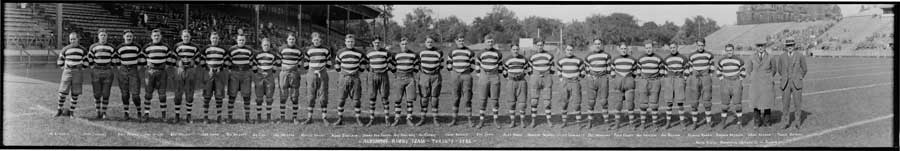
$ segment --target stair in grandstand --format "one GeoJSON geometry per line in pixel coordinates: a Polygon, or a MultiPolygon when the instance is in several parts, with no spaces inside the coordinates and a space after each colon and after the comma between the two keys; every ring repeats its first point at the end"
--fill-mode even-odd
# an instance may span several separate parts
{"type": "Polygon", "coordinates": [[[19,8],[18,3],[4,3],[4,39],[13,39],[18,38],[22,36],[33,36],[43,34],[49,34],[49,31],[47,29],[41,28],[39,20],[35,19],[31,11],[31,8],[24,8],[26,9],[19,8]]]}
{"type": "MultiPolygon", "coordinates": [[[[823,45],[827,45],[836,46],[847,49],[851,48],[855,49],[857,44],[866,40],[874,35],[889,33],[893,33],[893,19],[891,15],[890,17],[884,16],[855,16],[851,17],[845,17],[823,34],[823,36],[818,37],[818,40],[823,41],[823,45]]],[[[890,36],[875,36],[876,41],[881,43],[879,44],[886,44],[889,40],[885,41],[885,39],[890,39],[890,36]]]]}
{"type": "MultiPolygon", "coordinates": [[[[129,29],[135,32],[135,38],[140,39],[147,36],[149,32],[145,29],[134,25],[131,20],[125,17],[126,14],[117,15],[111,14],[109,10],[107,10],[98,4],[88,3],[63,3],[63,8],[62,12],[64,21],[73,24],[79,28],[83,29],[84,35],[88,35],[91,37],[84,37],[81,39],[91,38],[95,38],[98,29],[105,28],[109,30],[109,36],[111,41],[119,41],[123,30],[125,29],[129,29]]],[[[55,3],[46,3],[39,6],[45,9],[43,9],[45,15],[48,19],[55,20],[57,11],[55,3]]],[[[96,41],[92,39],[88,41],[96,41]]]]}
{"type": "Polygon", "coordinates": [[[728,44],[734,44],[736,47],[749,48],[757,43],[766,42],[774,39],[767,39],[785,31],[797,30],[801,30],[816,26],[820,26],[830,23],[834,21],[822,20],[824,21],[802,22],[788,22],[774,23],[756,24],[742,25],[726,26],[710,35],[706,37],[708,43],[706,47],[714,52],[724,50],[724,46],[728,44]]]}
{"type": "Polygon", "coordinates": [[[55,62],[56,53],[48,49],[52,32],[48,29],[43,27],[47,26],[45,22],[35,18],[30,4],[24,9],[19,7],[19,3],[4,3],[4,40],[5,44],[4,51],[4,63],[44,63],[55,62]]]}

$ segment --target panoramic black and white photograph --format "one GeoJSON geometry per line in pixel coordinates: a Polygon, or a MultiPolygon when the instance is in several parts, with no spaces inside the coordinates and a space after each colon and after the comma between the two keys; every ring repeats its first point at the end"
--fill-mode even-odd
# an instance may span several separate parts
{"type": "Polygon", "coordinates": [[[123,2],[3,2],[3,146],[121,147],[380,148],[562,148],[566,147],[607,148],[654,147],[699,148],[744,147],[756,148],[789,147],[897,147],[895,107],[894,24],[893,4],[853,3],[771,4],[764,3],[570,4],[437,4],[347,3],[266,2],[123,2]]]}

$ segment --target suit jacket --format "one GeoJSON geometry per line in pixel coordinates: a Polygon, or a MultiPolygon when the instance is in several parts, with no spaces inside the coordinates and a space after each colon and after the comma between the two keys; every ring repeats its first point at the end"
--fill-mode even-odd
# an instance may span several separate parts
{"type": "Polygon", "coordinates": [[[786,53],[781,54],[778,58],[777,69],[778,74],[781,75],[781,81],[783,81],[781,88],[784,89],[788,88],[788,86],[792,86],[796,89],[803,89],[803,79],[807,72],[807,66],[804,55],[798,52],[794,52],[794,54],[790,55],[786,53]]]}

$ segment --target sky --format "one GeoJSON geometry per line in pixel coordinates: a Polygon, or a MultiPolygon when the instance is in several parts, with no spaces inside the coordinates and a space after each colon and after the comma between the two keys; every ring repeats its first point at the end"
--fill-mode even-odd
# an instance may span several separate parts
{"type": "MultiPolygon", "coordinates": [[[[530,16],[539,16],[559,19],[567,23],[573,20],[581,20],[593,14],[602,14],[607,15],[616,12],[621,12],[633,15],[639,22],[639,24],[650,21],[661,24],[667,21],[673,22],[677,25],[681,25],[686,18],[700,15],[705,16],[717,21],[721,25],[732,25],[736,24],[736,13],[740,5],[506,5],[506,7],[516,13],[517,16],[520,20],[530,16]]],[[[442,18],[453,15],[458,17],[469,25],[475,17],[485,16],[491,9],[492,5],[395,5],[392,19],[402,25],[403,20],[406,14],[410,13],[417,7],[428,7],[432,9],[437,17],[442,18]]],[[[859,9],[860,5],[846,4],[848,5],[840,5],[843,15],[855,14],[859,9]]]]}

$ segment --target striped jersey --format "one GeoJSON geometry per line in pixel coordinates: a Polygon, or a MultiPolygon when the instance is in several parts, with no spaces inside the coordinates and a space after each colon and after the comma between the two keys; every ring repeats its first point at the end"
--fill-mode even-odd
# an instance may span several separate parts
{"type": "Polygon", "coordinates": [[[531,67],[533,71],[540,73],[550,71],[550,68],[554,65],[553,60],[554,60],[554,56],[550,53],[546,51],[542,51],[532,55],[529,59],[530,64],[531,62],[531,67]]]}
{"type": "Polygon", "coordinates": [[[744,67],[745,63],[743,60],[736,56],[732,56],[730,57],[725,57],[718,61],[716,65],[721,73],[725,78],[735,79],[744,76],[741,72],[744,67]]]}
{"type": "Polygon", "coordinates": [[[322,70],[328,67],[329,63],[329,58],[331,58],[331,51],[327,48],[320,46],[310,46],[306,51],[304,55],[305,59],[304,60],[308,61],[308,66],[310,70],[322,70]]]}
{"type": "Polygon", "coordinates": [[[474,67],[472,65],[475,59],[475,55],[473,51],[466,47],[461,47],[463,48],[458,48],[450,52],[449,57],[450,65],[453,70],[454,71],[462,73],[465,72],[471,71],[474,67]]]}
{"type": "Polygon", "coordinates": [[[624,55],[618,55],[613,57],[610,61],[610,62],[612,66],[611,70],[618,75],[621,76],[630,76],[631,74],[634,70],[637,63],[637,61],[630,56],[626,54],[624,55]]]}
{"type": "Polygon", "coordinates": [[[394,54],[393,59],[394,68],[396,71],[405,72],[415,72],[416,70],[416,66],[418,63],[418,56],[416,53],[412,52],[399,52],[401,53],[394,54]]]}
{"type": "Polygon", "coordinates": [[[252,62],[254,54],[252,49],[246,46],[239,46],[235,45],[230,48],[228,54],[229,58],[227,59],[229,60],[231,65],[231,69],[238,69],[242,70],[247,69],[251,69],[252,67],[252,62]]]}
{"type": "Polygon", "coordinates": [[[428,48],[420,52],[419,53],[419,57],[420,69],[421,67],[423,73],[429,73],[429,74],[438,72],[443,66],[442,67],[443,58],[443,54],[435,47],[431,47],[433,48],[428,48]]]}
{"type": "Polygon", "coordinates": [[[707,72],[712,69],[710,67],[712,64],[713,55],[709,52],[708,51],[704,51],[702,52],[698,51],[693,53],[688,56],[689,58],[689,63],[691,67],[691,70],[701,73],[707,73],[707,72]]]}
{"type": "Polygon", "coordinates": [[[345,73],[351,74],[355,74],[361,70],[362,66],[365,65],[365,55],[358,50],[354,48],[342,48],[337,55],[336,61],[340,64],[340,70],[345,73]]]}
{"type": "Polygon", "coordinates": [[[284,70],[288,70],[293,69],[298,66],[300,65],[303,60],[303,53],[299,47],[295,46],[291,46],[285,45],[283,46],[278,48],[280,59],[280,63],[283,71],[284,70]]]}
{"type": "Polygon", "coordinates": [[[161,67],[164,65],[171,65],[174,61],[174,52],[170,51],[168,46],[162,43],[151,43],[145,46],[143,52],[146,57],[147,65],[153,67],[161,67]]]}
{"type": "Polygon", "coordinates": [[[71,68],[77,68],[84,67],[88,65],[87,56],[87,50],[81,46],[77,44],[70,44],[62,49],[57,60],[57,65],[62,67],[63,66],[71,68]]]}
{"type": "Polygon", "coordinates": [[[118,60],[114,59],[114,55],[115,51],[113,47],[111,45],[105,44],[96,43],[89,46],[90,50],[88,56],[89,64],[96,67],[99,66],[110,66],[118,62],[118,60]]]}
{"type": "Polygon", "coordinates": [[[583,67],[583,61],[573,55],[568,57],[562,58],[556,62],[559,62],[557,63],[560,73],[563,78],[575,78],[580,76],[581,70],[583,67]]]}
{"type": "Polygon", "coordinates": [[[177,44],[176,43],[175,48],[176,60],[184,67],[193,67],[199,64],[199,57],[200,55],[198,46],[192,43],[188,42],[188,43],[181,42],[177,44]]]}
{"type": "Polygon", "coordinates": [[[611,56],[608,53],[600,51],[596,51],[592,53],[585,57],[586,67],[589,74],[597,76],[600,76],[608,74],[609,68],[609,60],[611,56]]]}
{"type": "Polygon", "coordinates": [[[523,55],[517,54],[516,54],[511,58],[509,58],[504,61],[503,64],[505,66],[508,76],[513,78],[514,79],[518,79],[523,78],[525,74],[528,67],[528,63],[526,59],[523,55]]]}
{"type": "Polygon", "coordinates": [[[500,67],[501,62],[502,58],[501,54],[496,49],[492,48],[489,48],[479,54],[477,59],[478,59],[479,64],[482,71],[489,73],[498,73],[501,71],[499,67],[500,67]]]}
{"type": "Polygon", "coordinates": [[[228,54],[226,50],[219,46],[215,45],[211,45],[209,46],[208,46],[200,52],[201,54],[201,58],[206,66],[213,69],[218,69],[226,65],[226,59],[228,58],[228,54]]]}
{"type": "Polygon", "coordinates": [[[375,50],[371,51],[366,54],[368,65],[371,71],[379,73],[383,73],[387,71],[389,68],[388,64],[389,65],[391,61],[391,53],[387,52],[388,51],[382,48],[376,48],[375,50]]]}
{"type": "Polygon", "coordinates": [[[670,72],[679,75],[683,73],[684,69],[686,69],[687,61],[683,55],[677,53],[673,54],[672,54],[664,59],[664,63],[668,70],[667,72],[670,72]]]}
{"type": "Polygon", "coordinates": [[[647,54],[638,58],[638,70],[641,75],[646,77],[650,77],[659,76],[661,71],[660,69],[663,62],[663,59],[654,53],[650,53],[652,54],[647,54]]]}
{"type": "Polygon", "coordinates": [[[146,63],[145,57],[143,53],[141,53],[140,48],[140,47],[142,47],[134,43],[124,43],[119,45],[118,45],[115,53],[114,54],[114,59],[115,57],[119,61],[118,65],[127,66],[141,65],[145,65],[146,63]]]}
{"type": "Polygon", "coordinates": [[[253,65],[258,69],[258,72],[265,72],[274,71],[274,67],[279,66],[280,66],[280,58],[277,53],[270,51],[260,51],[262,52],[254,53],[254,55],[252,61],[253,61],[253,65]]]}

